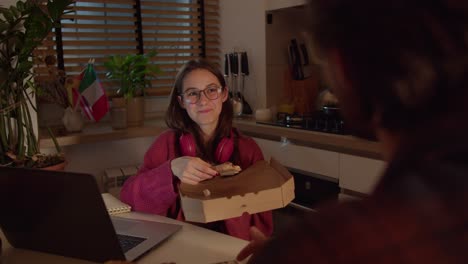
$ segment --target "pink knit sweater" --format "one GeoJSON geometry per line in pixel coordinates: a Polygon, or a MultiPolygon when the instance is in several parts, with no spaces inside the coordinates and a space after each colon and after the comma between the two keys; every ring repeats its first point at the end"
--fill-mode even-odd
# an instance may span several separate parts
{"type": "MultiPolygon", "coordinates": [[[[167,216],[180,220],[184,220],[183,212],[180,206],[180,200],[178,192],[179,179],[172,174],[170,163],[173,159],[177,158],[175,147],[176,136],[174,130],[167,130],[158,136],[145,155],[143,164],[138,173],[126,181],[121,192],[121,199],[132,206],[133,210],[167,216]]],[[[268,236],[272,234],[273,228],[272,212],[268,211],[251,215],[245,214],[239,217],[204,225],[203,226],[209,228],[214,229],[245,240],[250,240],[249,230],[250,226],[255,226],[268,236]]],[[[263,160],[262,152],[254,140],[240,134],[238,144],[241,162],[241,168],[245,169],[254,163],[259,160],[263,160]]]]}

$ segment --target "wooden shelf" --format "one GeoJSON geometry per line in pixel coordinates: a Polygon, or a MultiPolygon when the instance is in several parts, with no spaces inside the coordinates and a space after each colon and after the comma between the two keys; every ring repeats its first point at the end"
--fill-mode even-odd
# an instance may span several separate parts
{"type": "MultiPolygon", "coordinates": [[[[167,128],[162,118],[155,118],[157,119],[146,120],[144,125],[140,127],[128,127],[130,128],[116,130],[111,127],[110,123],[105,122],[101,123],[88,123],[81,132],[57,136],[57,140],[60,146],[68,146],[72,145],[99,142],[118,140],[142,137],[156,136],[158,135],[167,128]]],[[[53,140],[49,137],[45,136],[40,139],[40,148],[54,148],[53,140]]],[[[44,133],[39,133],[42,135],[47,135],[44,133]]]]}

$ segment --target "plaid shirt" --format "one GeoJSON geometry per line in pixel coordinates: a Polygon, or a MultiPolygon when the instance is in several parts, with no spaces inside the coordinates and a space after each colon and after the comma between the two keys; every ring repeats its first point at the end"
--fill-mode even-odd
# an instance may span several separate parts
{"type": "Polygon", "coordinates": [[[431,149],[422,144],[402,149],[391,163],[373,194],[369,197],[360,201],[355,201],[325,206],[318,213],[312,214],[299,221],[289,229],[287,233],[280,234],[269,242],[261,252],[251,258],[249,263],[380,263],[466,264],[468,264],[468,142],[462,137],[449,143],[431,144],[431,149]]]}

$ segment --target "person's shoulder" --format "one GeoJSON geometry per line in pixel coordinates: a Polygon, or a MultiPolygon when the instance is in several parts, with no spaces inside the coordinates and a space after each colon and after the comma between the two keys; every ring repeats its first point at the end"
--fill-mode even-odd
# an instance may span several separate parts
{"type": "Polygon", "coordinates": [[[167,129],[160,133],[154,140],[151,145],[148,149],[146,153],[147,156],[153,157],[153,156],[168,152],[172,152],[174,148],[175,144],[176,136],[177,134],[175,130],[171,129],[167,129]]]}
{"type": "Polygon", "coordinates": [[[256,144],[254,139],[253,138],[242,133],[240,130],[236,129],[235,130],[237,135],[240,143],[242,142],[243,143],[250,144],[254,143],[256,144]]]}
{"type": "Polygon", "coordinates": [[[304,213],[300,218],[293,219],[290,223],[287,229],[281,230],[275,234],[258,256],[254,256],[253,263],[299,263],[305,259],[312,259],[317,260],[317,263],[338,263],[329,261],[336,257],[336,252],[340,252],[340,254],[348,254],[350,248],[351,252],[357,248],[356,244],[362,244],[359,240],[356,242],[351,241],[358,235],[367,235],[368,231],[372,230],[377,235],[373,224],[367,225],[375,220],[369,219],[366,202],[354,200],[353,201],[335,202],[328,202],[320,206],[316,207],[316,211],[304,213]],[[370,230],[365,229],[370,226],[370,230]]]}
{"type": "Polygon", "coordinates": [[[168,130],[165,130],[157,136],[156,140],[166,140],[175,138],[176,134],[177,134],[175,130],[171,129],[166,129],[168,130]]]}
{"type": "Polygon", "coordinates": [[[172,129],[167,129],[163,131],[160,135],[160,136],[167,137],[172,137],[176,135],[176,130],[172,129]]]}

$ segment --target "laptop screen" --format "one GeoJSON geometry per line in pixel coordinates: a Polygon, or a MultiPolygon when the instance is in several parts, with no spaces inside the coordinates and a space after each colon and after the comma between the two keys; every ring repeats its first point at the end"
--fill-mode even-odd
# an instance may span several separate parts
{"type": "Polygon", "coordinates": [[[94,176],[86,174],[28,169],[6,168],[1,167],[0,172],[0,204],[2,215],[0,219],[0,227],[12,246],[27,249],[34,250],[83,259],[102,262],[110,259],[125,260],[124,256],[95,180],[94,176]]]}

